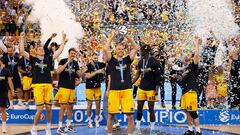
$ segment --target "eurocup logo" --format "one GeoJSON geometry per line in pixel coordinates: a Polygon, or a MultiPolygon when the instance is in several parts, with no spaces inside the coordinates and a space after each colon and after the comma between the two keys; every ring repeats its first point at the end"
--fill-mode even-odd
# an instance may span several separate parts
{"type": "MultiPolygon", "coordinates": [[[[6,121],[10,120],[9,119],[9,115],[10,114],[6,113],[7,117],[6,115],[7,118],[6,121]]],[[[2,114],[0,114],[0,120],[2,120],[2,114]]]]}
{"type": "Polygon", "coordinates": [[[230,113],[229,115],[228,111],[223,111],[221,112],[220,113],[219,118],[221,122],[226,122],[230,120],[230,113]]]}

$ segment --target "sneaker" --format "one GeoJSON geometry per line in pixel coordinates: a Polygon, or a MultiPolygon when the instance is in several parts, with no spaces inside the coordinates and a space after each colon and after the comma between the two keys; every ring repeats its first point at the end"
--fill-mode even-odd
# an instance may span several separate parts
{"type": "Polygon", "coordinates": [[[98,129],[100,126],[99,121],[97,120],[95,120],[95,125],[98,129]]]}
{"type": "Polygon", "coordinates": [[[66,127],[65,130],[66,133],[76,133],[76,130],[74,130],[73,126],[69,125],[71,126],[66,127]]]}
{"type": "Polygon", "coordinates": [[[195,135],[202,135],[202,133],[200,132],[196,132],[195,135]]]}
{"type": "Polygon", "coordinates": [[[31,129],[31,135],[37,135],[37,130],[35,130],[31,129]]]}
{"type": "Polygon", "coordinates": [[[88,126],[89,128],[93,128],[92,121],[88,121],[88,126]]]}
{"type": "Polygon", "coordinates": [[[65,134],[65,128],[63,127],[59,128],[58,127],[57,133],[60,134],[65,134]]]}
{"type": "Polygon", "coordinates": [[[120,123],[118,122],[113,125],[113,130],[120,130],[120,123]]]}
{"type": "Polygon", "coordinates": [[[46,128],[45,131],[46,131],[46,135],[51,135],[51,129],[50,128],[46,128]]]}
{"type": "Polygon", "coordinates": [[[29,104],[25,104],[25,108],[26,110],[30,110],[30,108],[29,104]]]}
{"type": "Polygon", "coordinates": [[[7,133],[7,130],[6,125],[2,125],[2,132],[3,134],[7,133]]]}
{"type": "Polygon", "coordinates": [[[195,131],[191,131],[190,130],[186,131],[183,135],[195,135],[194,132],[195,131]]]}

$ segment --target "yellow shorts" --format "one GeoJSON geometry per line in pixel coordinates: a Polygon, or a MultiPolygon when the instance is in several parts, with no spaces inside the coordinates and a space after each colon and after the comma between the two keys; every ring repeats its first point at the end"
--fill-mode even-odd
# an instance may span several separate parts
{"type": "Polygon", "coordinates": [[[97,101],[101,100],[101,89],[99,88],[95,88],[91,89],[86,89],[86,99],[90,101],[94,101],[93,100],[94,97],[95,101],[97,101]]]}
{"type": "Polygon", "coordinates": [[[32,78],[25,76],[22,78],[23,88],[24,91],[32,89],[31,88],[32,82],[32,78]]]}
{"type": "Polygon", "coordinates": [[[227,83],[220,83],[222,84],[218,84],[216,90],[218,96],[222,97],[226,97],[227,95],[227,83]]]}
{"type": "Polygon", "coordinates": [[[122,113],[128,114],[129,112],[130,114],[134,113],[134,101],[132,95],[132,89],[127,89],[125,90],[111,90],[109,91],[108,102],[108,111],[110,114],[114,114],[119,113],[119,110],[121,106],[122,113]]]}
{"type": "Polygon", "coordinates": [[[138,93],[138,100],[143,101],[143,100],[146,101],[146,100],[149,101],[154,101],[154,102],[158,101],[158,95],[156,95],[156,91],[154,90],[147,90],[149,91],[143,90],[139,88],[138,93]]]}
{"type": "Polygon", "coordinates": [[[60,105],[61,103],[63,104],[70,103],[74,103],[76,95],[75,97],[75,90],[73,89],[62,88],[60,87],[54,99],[55,101],[59,101],[60,105]]]}
{"type": "Polygon", "coordinates": [[[197,111],[198,109],[197,94],[197,92],[192,90],[190,90],[190,91],[186,93],[183,95],[182,94],[180,108],[183,109],[187,110],[188,111],[197,111]]]}
{"type": "Polygon", "coordinates": [[[33,84],[32,86],[34,94],[34,98],[36,103],[36,105],[51,104],[52,104],[52,84],[33,84]]]}

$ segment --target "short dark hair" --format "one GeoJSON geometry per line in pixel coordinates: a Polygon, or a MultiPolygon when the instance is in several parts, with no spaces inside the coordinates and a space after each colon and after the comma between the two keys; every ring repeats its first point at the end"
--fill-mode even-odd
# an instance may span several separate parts
{"type": "Polygon", "coordinates": [[[52,48],[53,46],[56,47],[58,50],[59,46],[56,42],[52,42],[50,45],[52,48]]]}
{"type": "Polygon", "coordinates": [[[6,48],[12,48],[13,50],[13,46],[9,45],[6,45],[6,48]]]}
{"type": "Polygon", "coordinates": [[[68,51],[69,54],[71,51],[77,52],[78,51],[74,48],[70,48],[68,51]]]}

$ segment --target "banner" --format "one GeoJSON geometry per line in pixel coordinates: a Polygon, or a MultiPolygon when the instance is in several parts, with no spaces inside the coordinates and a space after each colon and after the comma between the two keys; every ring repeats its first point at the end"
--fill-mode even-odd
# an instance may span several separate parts
{"type": "MultiPolygon", "coordinates": [[[[240,123],[240,111],[236,110],[199,110],[198,112],[201,125],[202,124],[208,124],[227,125],[239,125],[240,123]]],[[[174,124],[187,124],[186,119],[187,121],[187,116],[185,111],[183,110],[156,110],[155,112],[156,120],[156,124],[165,124],[169,125],[174,124]]],[[[7,123],[10,124],[32,124],[36,110],[11,110],[7,111],[7,123]]],[[[75,109],[73,112],[73,123],[78,124],[87,124],[87,112],[84,108],[79,110],[75,109]]],[[[143,112],[142,124],[147,124],[150,120],[149,116],[149,112],[145,109],[143,112]]],[[[52,121],[53,124],[57,124],[58,120],[59,110],[53,110],[52,121]]],[[[126,115],[120,114],[118,114],[117,117],[121,124],[125,124],[127,123],[127,119],[126,115]]],[[[41,114],[39,123],[41,124],[45,124],[46,122],[46,113],[45,111],[41,114]]],[[[106,123],[106,116],[104,116],[102,112],[99,119],[100,120],[100,124],[105,125],[106,123]]],[[[94,109],[92,115],[92,120],[94,120],[95,113],[94,109]]],[[[66,120],[66,116],[64,116],[64,121],[66,120]]],[[[1,113],[0,115],[0,121],[1,119],[1,113]]],[[[136,113],[135,115],[134,114],[136,120],[136,113]]]]}

